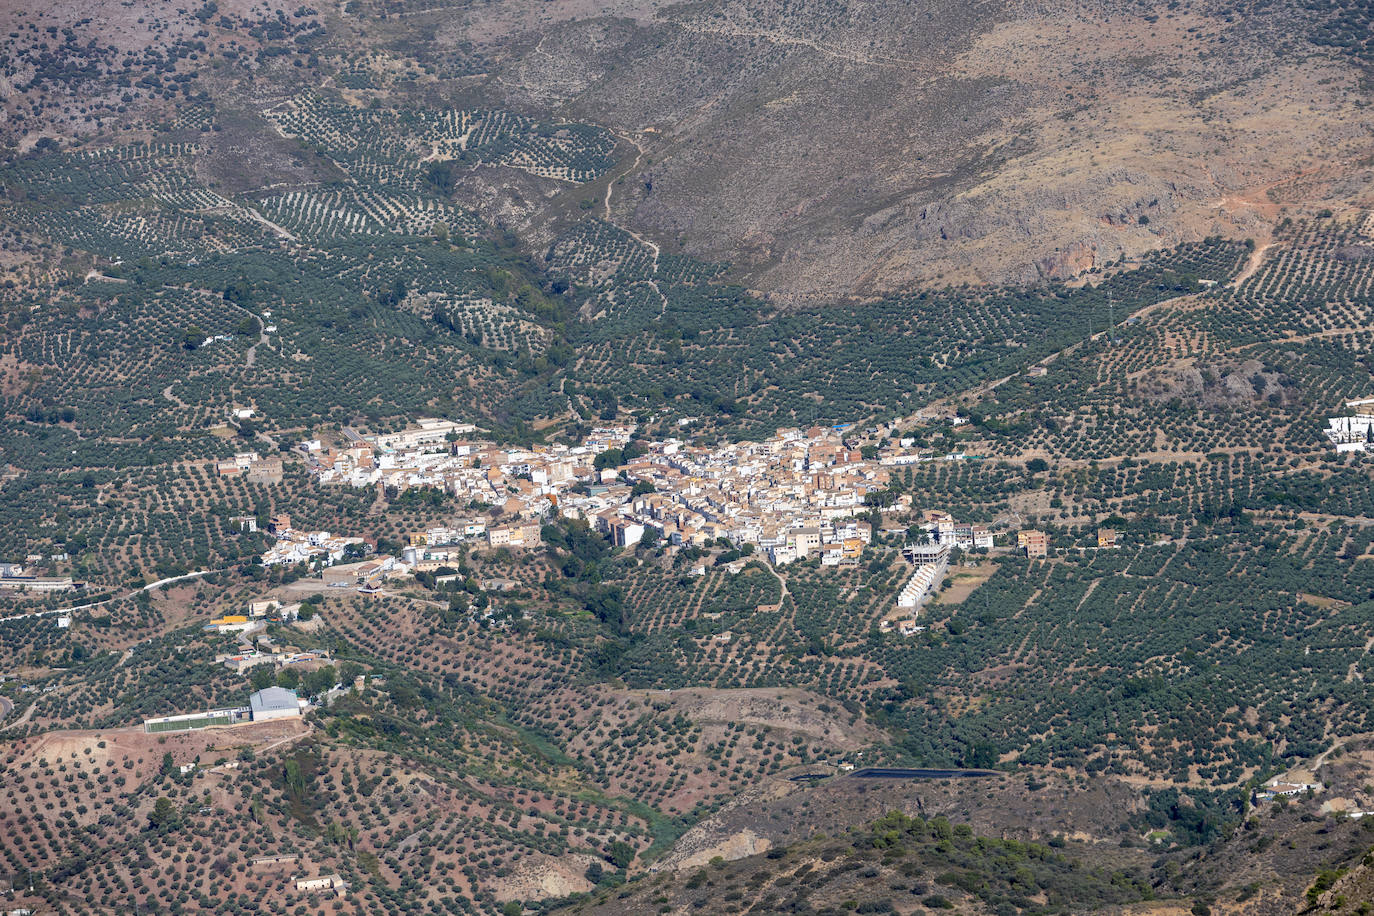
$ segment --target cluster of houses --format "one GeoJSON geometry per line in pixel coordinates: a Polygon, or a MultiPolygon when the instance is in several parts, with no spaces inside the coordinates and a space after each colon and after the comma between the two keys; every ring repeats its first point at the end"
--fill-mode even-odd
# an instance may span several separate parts
{"type": "MultiPolygon", "coordinates": [[[[924,513],[923,520],[919,527],[919,539],[908,542],[901,553],[916,568],[897,596],[896,606],[900,610],[915,611],[925,600],[939,589],[948,570],[950,556],[953,550],[990,550],[994,545],[994,535],[985,525],[960,523],[947,512],[931,510],[924,513]]],[[[914,616],[895,621],[884,621],[884,632],[896,627],[904,635],[911,635],[925,628],[917,625],[914,616]]]]}
{"type": "MultiPolygon", "coordinates": [[[[918,461],[942,460],[916,454],[911,440],[876,437],[882,445],[861,445],[842,427],[785,428],[766,440],[699,446],[673,438],[649,440],[638,437],[634,425],[609,425],[592,430],[579,444],[516,448],[476,438],[473,424],[427,418],[399,432],[365,435],[348,427],[332,445],[315,438],[296,446],[320,483],[374,488],[394,498],[413,488],[436,488],[452,495],[463,509],[452,521],[410,534],[399,556],[375,556],[362,538],[295,530],[288,515],[273,516],[268,527],[278,540],[262,557],[263,565],[311,563],[321,569],[326,586],[374,589],[393,578],[456,566],[467,545],[517,549],[540,547],[545,520],[558,516],[583,520],[620,548],[649,542],[671,547],[729,545],[754,551],[776,567],[811,558],[823,566],[856,565],[875,533],[868,519],[874,507],[886,513],[911,511],[911,497],[891,487],[894,469],[918,461]]],[[[922,518],[923,543],[907,545],[907,558],[916,568],[899,595],[898,608],[916,609],[943,582],[951,550],[991,551],[996,539],[987,525],[960,522],[944,511],[927,511],[922,518]]],[[[1050,546],[1047,532],[1026,530],[1017,533],[1017,547],[1030,557],[1046,557],[1050,546]]],[[[1102,529],[1097,546],[1116,547],[1117,531],[1102,529]]],[[[234,628],[248,621],[224,618],[215,624],[234,628]]]]}
{"type": "MultiPolygon", "coordinates": [[[[349,428],[336,446],[312,439],[298,446],[320,482],[378,488],[394,494],[415,487],[438,487],[476,510],[500,508],[496,523],[481,515],[412,535],[405,563],[441,565],[449,559],[444,548],[475,540],[491,547],[538,547],[542,519],[555,515],[584,519],[618,546],[634,546],[647,538],[666,545],[705,545],[725,539],[738,546],[752,544],[777,566],[812,557],[829,566],[855,562],[873,536],[869,525],[855,518],[868,512],[867,496],[887,489],[894,467],[933,459],[910,450],[910,440],[863,452],[837,428],[785,429],[766,440],[703,448],[673,438],[651,441],[636,438],[634,425],[597,427],[580,444],[511,449],[472,437],[473,425],[432,418],[401,432],[364,436],[349,428]]],[[[909,508],[909,498],[902,497],[884,506],[889,510],[909,508]]]]}
{"type": "Polygon", "coordinates": [[[277,538],[276,543],[261,556],[263,566],[280,565],[294,565],[318,560],[326,565],[338,563],[353,554],[360,557],[367,552],[366,542],[360,537],[348,537],[334,535],[327,531],[300,531],[293,528],[290,515],[280,514],[272,517],[268,528],[277,538]]]}
{"type": "Polygon", "coordinates": [[[931,510],[924,513],[922,522],[919,527],[924,530],[931,541],[949,548],[955,547],[967,551],[978,549],[989,550],[994,546],[994,535],[986,526],[974,523],[959,523],[950,514],[937,510],[931,510]]]}
{"type": "Polygon", "coordinates": [[[286,620],[294,619],[301,606],[299,602],[287,604],[275,599],[261,599],[248,602],[246,614],[227,614],[213,619],[202,628],[207,631],[247,633],[264,629],[267,619],[286,620]]]}
{"type": "Polygon", "coordinates": [[[272,484],[281,483],[284,471],[283,462],[280,457],[272,457],[264,458],[256,451],[236,453],[232,458],[219,461],[215,463],[216,473],[222,477],[244,477],[249,483],[272,484]]]}

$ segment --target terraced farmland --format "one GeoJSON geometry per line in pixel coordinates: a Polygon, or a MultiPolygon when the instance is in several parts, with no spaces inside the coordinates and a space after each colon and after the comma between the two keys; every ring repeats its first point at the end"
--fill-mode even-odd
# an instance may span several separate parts
{"type": "Polygon", "coordinates": [[[506,111],[483,110],[373,109],[358,108],[311,92],[267,110],[266,114],[285,135],[299,138],[321,150],[357,182],[397,190],[418,190],[427,177],[430,165],[455,160],[466,167],[495,166],[514,168],[541,177],[582,184],[602,174],[611,166],[615,139],[605,130],[575,123],[543,123],[506,111]]]}

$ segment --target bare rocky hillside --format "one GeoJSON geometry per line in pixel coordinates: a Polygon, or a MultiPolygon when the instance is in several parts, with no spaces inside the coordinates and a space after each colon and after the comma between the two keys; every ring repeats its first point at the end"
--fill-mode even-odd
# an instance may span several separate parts
{"type": "Polygon", "coordinates": [[[610,207],[615,218],[671,246],[736,265],[738,276],[783,301],[868,296],[915,284],[1023,281],[1071,276],[1125,257],[1214,234],[1262,238],[1279,214],[1308,207],[1366,204],[1370,122],[1354,58],[1320,53],[1309,39],[1320,26],[1290,4],[1246,12],[1207,4],[738,2],[702,4],[618,4],[599,15],[560,4],[567,17],[535,19],[516,3],[484,4],[436,32],[436,46],[465,37],[489,41],[498,67],[487,87],[513,103],[553,110],[613,127],[642,150],[614,187],[610,207]]]}

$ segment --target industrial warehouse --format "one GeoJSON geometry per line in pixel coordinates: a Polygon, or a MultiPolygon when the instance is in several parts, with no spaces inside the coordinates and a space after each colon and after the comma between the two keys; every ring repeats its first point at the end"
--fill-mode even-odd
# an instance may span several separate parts
{"type": "Polygon", "coordinates": [[[158,733],[238,725],[284,718],[300,717],[308,706],[307,701],[299,699],[295,691],[280,687],[269,687],[251,694],[248,706],[210,709],[203,712],[152,718],[144,720],[145,732],[158,733]]]}

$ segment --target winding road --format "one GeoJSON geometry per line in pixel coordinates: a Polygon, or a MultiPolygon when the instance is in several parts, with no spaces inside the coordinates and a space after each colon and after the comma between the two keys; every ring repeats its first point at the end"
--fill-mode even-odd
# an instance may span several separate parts
{"type": "MultiPolygon", "coordinates": [[[[616,137],[634,146],[637,152],[635,157],[627,167],[614,177],[608,179],[603,202],[604,220],[620,229],[652,253],[651,274],[657,275],[661,250],[658,244],[641,236],[635,232],[614,222],[612,216],[611,199],[614,185],[635,170],[644,155],[643,145],[632,136],[621,133],[615,133],[616,137]]],[[[662,319],[666,314],[669,302],[655,278],[646,282],[660,299],[661,307],[658,318],[662,319]]]]}
{"type": "Polygon", "coordinates": [[[189,406],[173,393],[173,387],[175,383],[171,383],[163,389],[161,393],[164,398],[174,403],[181,408],[186,408],[189,406]]]}
{"type": "Polygon", "coordinates": [[[20,717],[12,723],[7,723],[6,719],[14,711],[14,703],[6,697],[0,697],[0,729],[17,728],[26,724],[30,721],[37,707],[37,703],[31,703],[20,717]]]}
{"type": "Polygon", "coordinates": [[[226,570],[214,569],[193,572],[177,576],[164,578],[130,591],[124,594],[111,597],[87,604],[77,605],[16,615],[0,618],[0,623],[35,618],[64,614],[99,607],[130,598],[141,592],[146,592],[170,584],[197,578],[226,570]]]}

